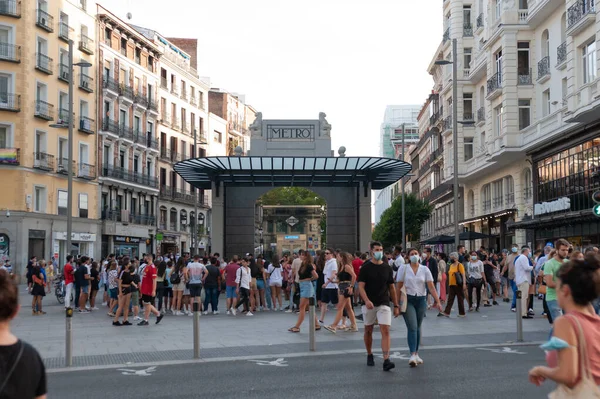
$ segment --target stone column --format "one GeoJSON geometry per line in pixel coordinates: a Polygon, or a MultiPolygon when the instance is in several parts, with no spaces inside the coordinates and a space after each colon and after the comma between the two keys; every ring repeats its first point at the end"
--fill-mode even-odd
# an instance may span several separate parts
{"type": "Polygon", "coordinates": [[[370,183],[363,183],[358,189],[358,224],[359,222],[358,231],[358,240],[359,246],[358,250],[363,251],[368,251],[370,243],[372,239],[371,202],[371,190],[370,183]],[[367,185],[366,190],[366,197],[365,194],[365,184],[367,185]]]}
{"type": "MultiPolygon", "coordinates": [[[[225,205],[224,198],[224,187],[221,186],[217,191],[217,183],[213,182],[211,191],[212,197],[212,207],[211,230],[210,234],[211,242],[211,249],[213,253],[218,253],[222,256],[225,256],[224,251],[224,240],[225,234],[224,225],[225,227],[224,218],[225,205]],[[219,193],[219,197],[216,196],[217,192],[219,193]]],[[[194,217],[198,218],[198,214],[194,217]]]]}

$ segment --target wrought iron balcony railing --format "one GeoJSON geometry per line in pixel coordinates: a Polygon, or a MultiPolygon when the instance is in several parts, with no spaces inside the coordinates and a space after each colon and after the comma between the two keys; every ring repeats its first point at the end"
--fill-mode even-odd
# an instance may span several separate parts
{"type": "Polygon", "coordinates": [[[85,74],[81,73],[80,75],[79,84],[79,88],[90,93],[93,92],[93,78],[85,74]]]}
{"type": "Polygon", "coordinates": [[[44,152],[34,152],[34,163],[33,167],[37,169],[48,171],[53,171],[55,167],[55,156],[51,155],[44,152]]]}
{"type": "Polygon", "coordinates": [[[17,94],[10,93],[4,92],[0,92],[0,110],[15,112],[20,112],[21,108],[21,96],[17,94]]]}
{"type": "Polygon", "coordinates": [[[36,23],[37,26],[49,32],[53,32],[53,16],[52,16],[46,12],[40,9],[39,8],[36,12],[37,16],[36,23]]]}
{"type": "Polygon", "coordinates": [[[93,48],[94,46],[93,40],[85,35],[81,34],[80,37],[79,46],[79,50],[86,53],[91,55],[94,54],[93,48]]]}
{"type": "Polygon", "coordinates": [[[544,56],[538,63],[538,80],[539,80],[548,75],[550,75],[550,57],[548,56],[544,56]]]}
{"type": "Polygon", "coordinates": [[[487,91],[488,95],[496,90],[501,88],[502,79],[502,75],[499,73],[495,73],[487,82],[487,91]]]}
{"type": "Polygon", "coordinates": [[[443,43],[447,42],[450,38],[450,28],[447,28],[443,35],[443,43]]]}
{"type": "Polygon", "coordinates": [[[473,26],[469,23],[463,25],[463,37],[473,37],[473,26]]]}
{"type": "Polygon", "coordinates": [[[0,60],[12,62],[17,63],[21,63],[21,46],[14,45],[9,43],[0,43],[0,60]]]}
{"type": "Polygon", "coordinates": [[[518,85],[532,85],[532,79],[531,68],[522,68],[518,70],[518,85]]]}
{"type": "Polygon", "coordinates": [[[53,59],[44,54],[40,53],[36,53],[36,69],[37,69],[49,75],[53,74],[52,63],[53,65],[53,59]]]}
{"type": "Polygon", "coordinates": [[[567,27],[568,29],[577,24],[581,19],[588,14],[595,13],[595,2],[598,0],[578,0],[575,4],[570,7],[567,12],[567,27]]]}
{"type": "Polygon", "coordinates": [[[557,65],[560,65],[564,63],[567,59],[567,47],[566,42],[563,42],[562,44],[557,47],[557,65]]]}
{"type": "Polygon", "coordinates": [[[34,116],[43,119],[50,121],[54,119],[54,105],[53,105],[42,100],[36,100],[35,105],[34,116]]]}
{"type": "Polygon", "coordinates": [[[478,17],[476,23],[477,28],[483,27],[484,25],[484,15],[482,12],[478,17]]]}
{"type": "Polygon", "coordinates": [[[482,107],[478,109],[477,114],[477,122],[485,122],[485,109],[486,108],[482,107]]]}
{"type": "Polygon", "coordinates": [[[60,20],[59,24],[59,28],[58,37],[67,42],[70,40],[70,28],[68,24],[60,20]]]}
{"type": "Polygon", "coordinates": [[[82,116],[80,117],[79,126],[79,131],[90,134],[94,134],[95,132],[95,121],[92,119],[86,116],[82,116]]]}
{"type": "Polygon", "coordinates": [[[21,1],[13,0],[2,0],[0,3],[0,15],[13,17],[17,18],[21,18],[21,1]]]}

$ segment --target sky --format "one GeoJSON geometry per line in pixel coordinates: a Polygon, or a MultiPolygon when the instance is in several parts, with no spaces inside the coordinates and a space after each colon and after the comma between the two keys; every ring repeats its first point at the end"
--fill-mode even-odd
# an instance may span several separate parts
{"type": "Polygon", "coordinates": [[[98,0],[100,4],[125,20],[128,12],[132,14],[131,23],[153,29],[166,37],[198,38],[198,71],[201,76],[209,76],[214,87],[246,95],[246,102],[263,113],[263,119],[318,119],[319,112],[325,112],[332,127],[332,147],[346,146],[348,156],[378,155],[380,125],[387,104],[423,104],[434,82],[426,70],[442,38],[442,0],[434,0],[218,0],[98,0]]]}

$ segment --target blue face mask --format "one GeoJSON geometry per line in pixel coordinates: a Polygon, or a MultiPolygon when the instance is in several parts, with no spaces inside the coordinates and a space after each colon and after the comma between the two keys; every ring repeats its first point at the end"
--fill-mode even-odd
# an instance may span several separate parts
{"type": "Polygon", "coordinates": [[[510,250],[514,253],[517,253],[518,249],[515,247],[514,247],[510,250]]]}
{"type": "Polygon", "coordinates": [[[374,259],[378,261],[382,260],[383,256],[383,252],[378,251],[373,253],[374,259]]]}

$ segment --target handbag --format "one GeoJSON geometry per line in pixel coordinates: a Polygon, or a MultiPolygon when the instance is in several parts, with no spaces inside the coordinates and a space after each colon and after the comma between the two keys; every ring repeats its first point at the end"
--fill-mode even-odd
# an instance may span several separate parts
{"type": "Polygon", "coordinates": [[[600,389],[596,384],[590,371],[591,369],[584,335],[582,327],[578,319],[567,314],[566,316],[571,320],[572,324],[576,323],[578,332],[578,344],[579,368],[581,375],[581,379],[575,387],[570,388],[565,385],[561,384],[552,392],[548,396],[549,399],[596,399],[600,398],[600,389]]]}
{"type": "MultiPolygon", "coordinates": [[[[407,307],[407,297],[406,286],[404,283],[401,289],[399,305],[400,313],[406,313],[407,307]]],[[[405,268],[403,276],[403,281],[405,281],[406,273],[406,271],[409,266],[405,263],[404,268],[405,268]]]]}
{"type": "Polygon", "coordinates": [[[547,286],[545,285],[540,285],[538,288],[538,294],[544,294],[544,296],[547,292],[547,286]]]}
{"type": "Polygon", "coordinates": [[[0,393],[1,395],[5,387],[15,370],[17,366],[21,359],[24,349],[24,344],[25,343],[21,342],[20,349],[16,358],[10,369],[6,375],[4,379],[4,380],[0,386],[0,393]]]}
{"type": "Polygon", "coordinates": [[[457,270],[454,274],[457,286],[463,286],[464,284],[464,282],[462,274],[460,271],[458,266],[457,265],[457,270]]]}

